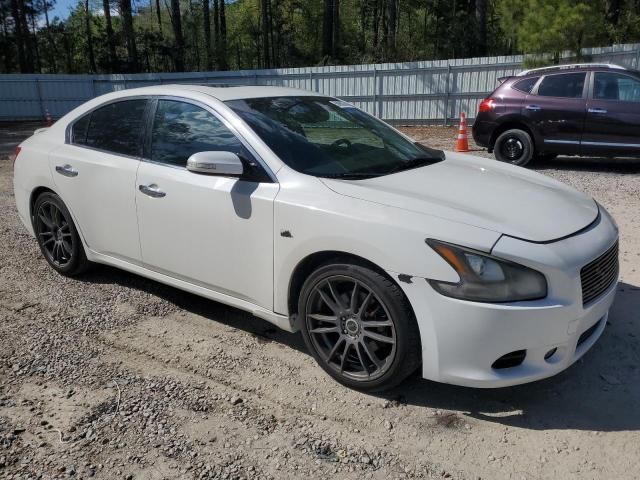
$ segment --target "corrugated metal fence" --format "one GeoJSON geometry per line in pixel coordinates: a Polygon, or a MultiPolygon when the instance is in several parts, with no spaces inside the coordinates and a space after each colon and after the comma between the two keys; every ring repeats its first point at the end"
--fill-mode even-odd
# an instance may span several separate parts
{"type": "MultiPolygon", "coordinates": [[[[164,83],[187,83],[215,85],[263,85],[286,86],[305,89],[341,98],[383,119],[397,124],[414,125],[447,121],[458,116],[460,111],[468,112],[472,118],[475,114],[479,101],[495,88],[499,77],[511,75],[521,70],[523,55],[399,63],[216,72],[171,73],[116,75],[54,75],[22,74],[0,75],[0,121],[43,119],[47,111],[55,118],[60,117],[78,105],[96,96],[113,91],[164,83]]],[[[586,49],[582,52],[590,61],[615,63],[640,70],[640,43],[586,49]]]]}

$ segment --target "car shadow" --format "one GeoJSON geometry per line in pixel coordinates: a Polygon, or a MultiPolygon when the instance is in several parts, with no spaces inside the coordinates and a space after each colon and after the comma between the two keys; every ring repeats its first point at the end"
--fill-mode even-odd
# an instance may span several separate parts
{"type": "Polygon", "coordinates": [[[413,405],[453,411],[460,415],[503,425],[536,430],[557,429],[572,429],[596,431],[640,430],[640,316],[640,287],[620,282],[615,302],[610,312],[608,324],[601,338],[585,356],[564,372],[548,379],[519,386],[496,389],[474,389],[436,383],[417,378],[405,382],[393,395],[382,397],[413,405]]]}
{"type": "MultiPolygon", "coordinates": [[[[461,416],[521,428],[538,430],[555,429],[570,429],[598,431],[640,430],[640,287],[620,282],[606,329],[601,338],[587,354],[569,369],[549,379],[519,386],[496,389],[478,389],[442,384],[422,379],[418,372],[390,393],[372,395],[414,406],[446,410],[461,416]]],[[[276,342],[308,355],[301,335],[288,333],[251,314],[115,268],[101,266],[78,279],[91,283],[107,283],[140,290],[163,299],[184,310],[230,327],[245,331],[263,342],[276,342]]]]}
{"type": "Polygon", "coordinates": [[[580,171],[596,173],[610,173],[633,174],[640,173],[640,158],[616,158],[584,157],[561,156],[549,161],[537,160],[530,164],[530,169],[539,171],[550,170],[557,170],[580,171]]]}
{"type": "Polygon", "coordinates": [[[134,289],[156,296],[176,306],[181,309],[236,329],[242,330],[254,336],[261,342],[276,342],[301,352],[307,353],[303,340],[300,335],[289,333],[250,313],[155,281],[138,275],[105,265],[100,265],[94,269],[76,278],[89,283],[102,284],[115,284],[125,288],[134,289]]]}

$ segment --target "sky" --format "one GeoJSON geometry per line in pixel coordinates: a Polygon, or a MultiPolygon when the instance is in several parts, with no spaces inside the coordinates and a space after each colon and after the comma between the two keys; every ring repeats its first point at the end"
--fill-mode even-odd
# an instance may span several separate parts
{"type": "Polygon", "coordinates": [[[49,13],[51,21],[56,15],[61,19],[66,19],[69,15],[70,9],[76,5],[78,0],[57,0],[53,8],[49,13]]]}

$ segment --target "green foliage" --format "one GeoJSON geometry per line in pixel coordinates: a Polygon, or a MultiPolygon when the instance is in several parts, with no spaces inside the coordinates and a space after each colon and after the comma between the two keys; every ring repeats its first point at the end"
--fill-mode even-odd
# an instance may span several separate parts
{"type": "MultiPolygon", "coordinates": [[[[332,64],[354,64],[374,62],[395,62],[525,53],[527,67],[557,61],[561,52],[569,50],[579,59],[581,47],[640,41],[640,0],[279,0],[225,0],[226,38],[218,28],[216,36],[214,15],[221,0],[209,0],[211,41],[209,46],[205,39],[203,0],[179,0],[184,45],[184,70],[199,71],[207,69],[207,47],[211,52],[214,68],[247,69],[332,64]],[[327,51],[324,44],[326,12],[337,5],[333,18],[331,50],[327,51]],[[261,10],[267,4],[266,22],[261,10]],[[268,50],[264,51],[266,33],[268,50]]],[[[35,71],[46,73],[86,73],[92,69],[86,52],[93,51],[97,71],[101,73],[174,71],[179,64],[176,60],[177,44],[172,26],[171,0],[161,0],[159,21],[156,0],[145,0],[133,3],[133,35],[137,52],[137,63],[132,64],[127,47],[127,36],[118,9],[121,0],[110,0],[114,35],[115,59],[110,53],[102,0],[89,0],[89,29],[92,35],[88,38],[84,0],[78,2],[65,20],[49,18],[48,26],[43,20],[46,12],[50,13],[54,0],[24,0],[27,31],[17,25],[11,8],[12,0],[0,0],[0,72],[35,71]]]]}
{"type": "Polygon", "coordinates": [[[571,51],[579,61],[582,48],[608,41],[605,26],[605,12],[601,1],[596,0],[588,1],[560,0],[502,0],[499,7],[502,14],[502,25],[505,33],[515,39],[520,49],[526,53],[540,54],[547,52],[560,52],[566,50],[571,51]]]}

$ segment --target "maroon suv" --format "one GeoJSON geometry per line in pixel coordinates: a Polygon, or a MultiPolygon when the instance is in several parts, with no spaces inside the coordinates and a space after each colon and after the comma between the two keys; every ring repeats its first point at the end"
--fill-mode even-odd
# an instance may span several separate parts
{"type": "Polygon", "coordinates": [[[551,159],[558,155],[629,156],[640,156],[640,72],[613,65],[601,64],[581,64],[549,67],[525,71],[515,76],[506,78],[488,98],[482,101],[472,129],[475,143],[494,152],[496,159],[518,165],[525,165],[535,158],[551,159]]]}

